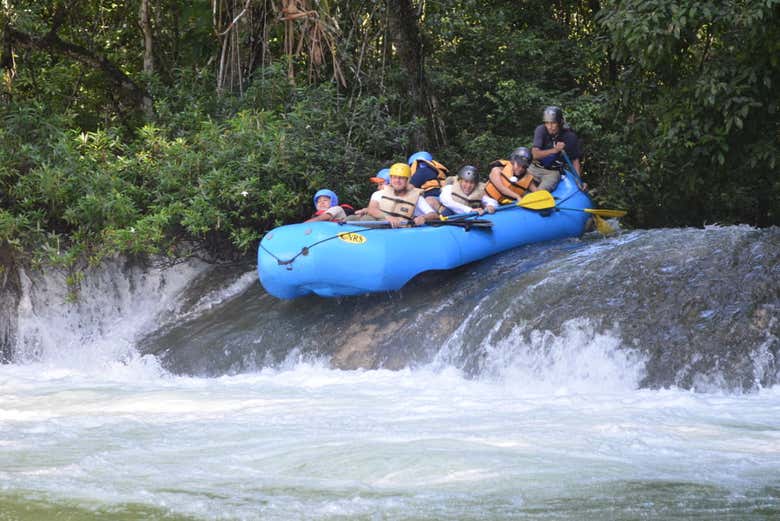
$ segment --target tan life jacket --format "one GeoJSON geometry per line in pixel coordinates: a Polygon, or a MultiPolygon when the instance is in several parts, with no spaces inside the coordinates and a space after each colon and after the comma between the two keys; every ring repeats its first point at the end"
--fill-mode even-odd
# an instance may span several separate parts
{"type": "MultiPolygon", "coordinates": [[[[513,192],[521,196],[527,193],[529,188],[534,181],[533,177],[529,172],[517,181],[511,181],[514,176],[511,164],[508,160],[497,160],[490,166],[503,166],[501,174],[501,181],[503,185],[513,192]]],[[[490,180],[485,187],[485,191],[487,195],[503,204],[505,204],[513,201],[498,190],[490,180]]]]}
{"type": "Polygon", "coordinates": [[[449,173],[447,167],[435,160],[428,161],[423,159],[419,159],[414,161],[410,168],[413,176],[416,171],[417,167],[420,162],[424,162],[425,163],[437,172],[437,178],[429,180],[422,184],[419,188],[425,191],[444,186],[445,181],[449,173]]]}
{"type": "Polygon", "coordinates": [[[403,196],[396,195],[394,189],[390,186],[385,186],[381,191],[381,198],[379,202],[379,209],[387,216],[393,216],[413,220],[416,204],[423,191],[409,185],[406,192],[403,196]]]}
{"type": "Polygon", "coordinates": [[[470,194],[466,195],[461,188],[460,183],[456,181],[452,186],[452,195],[454,200],[459,203],[471,207],[472,209],[481,208],[482,204],[482,198],[485,192],[485,183],[480,182],[470,194]]]}

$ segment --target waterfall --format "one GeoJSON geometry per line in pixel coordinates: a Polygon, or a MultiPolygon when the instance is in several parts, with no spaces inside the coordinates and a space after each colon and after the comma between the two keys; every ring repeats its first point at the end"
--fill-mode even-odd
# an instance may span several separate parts
{"type": "Polygon", "coordinates": [[[430,364],[455,367],[472,376],[521,374],[547,379],[570,378],[585,383],[589,377],[651,388],[674,386],[704,390],[751,390],[777,383],[780,345],[780,230],[714,226],[703,229],[638,230],[605,239],[597,235],[520,248],[455,270],[422,274],[399,292],[342,299],[311,297],[282,302],[264,293],[251,274],[252,265],[218,267],[196,260],[164,267],[117,260],[81,272],[76,289],[68,286],[65,272],[18,270],[19,292],[6,291],[5,307],[18,300],[15,317],[1,330],[14,333],[13,362],[22,363],[38,360],[78,366],[109,364],[152,359],[173,374],[212,376],[250,372],[281,365],[292,358],[323,359],[331,366],[345,369],[418,367],[430,364]],[[608,366],[614,374],[597,376],[608,366]]]}

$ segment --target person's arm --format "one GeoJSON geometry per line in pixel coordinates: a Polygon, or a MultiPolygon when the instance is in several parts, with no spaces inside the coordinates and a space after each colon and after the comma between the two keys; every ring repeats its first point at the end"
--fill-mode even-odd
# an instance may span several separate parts
{"type": "Polygon", "coordinates": [[[315,222],[326,221],[330,221],[334,218],[332,216],[325,212],[321,214],[313,217],[303,222],[306,222],[304,223],[315,222]]]}
{"type": "Polygon", "coordinates": [[[333,206],[326,211],[324,215],[330,215],[332,221],[342,222],[346,220],[346,213],[343,207],[339,206],[333,206]]]}
{"type": "Polygon", "coordinates": [[[566,147],[562,141],[555,142],[551,148],[546,148],[550,143],[550,138],[544,125],[538,125],[534,132],[533,144],[531,150],[533,159],[539,161],[553,155],[557,154],[566,147]]]}
{"type": "Polygon", "coordinates": [[[438,215],[422,195],[418,200],[415,209],[413,221],[415,225],[420,226],[426,222],[438,219],[438,215]]]}
{"type": "Polygon", "coordinates": [[[377,205],[381,198],[381,189],[376,191],[371,195],[369,203],[369,207],[363,208],[354,213],[359,216],[371,215],[369,211],[370,203],[376,201],[377,205]]]}
{"type": "Polygon", "coordinates": [[[493,213],[499,205],[498,201],[497,201],[486,194],[484,194],[481,201],[483,206],[489,213],[493,213]]]}
{"type": "Polygon", "coordinates": [[[385,218],[385,214],[380,210],[379,205],[379,199],[375,199],[372,197],[369,203],[366,213],[371,216],[381,220],[385,218]]]}
{"type": "Polygon", "coordinates": [[[343,208],[339,206],[335,206],[330,208],[326,211],[319,215],[313,217],[304,222],[336,221],[346,221],[346,214],[343,208]]]}
{"type": "Polygon", "coordinates": [[[557,141],[552,148],[545,150],[536,147],[532,147],[532,155],[534,160],[540,160],[553,155],[557,154],[565,148],[565,143],[562,141],[557,141]]]}
{"type": "Polygon", "coordinates": [[[441,203],[455,213],[466,213],[471,211],[471,208],[454,200],[452,193],[452,186],[448,185],[443,188],[439,197],[441,203]]]}
{"type": "Polygon", "coordinates": [[[497,166],[492,168],[489,174],[489,180],[493,185],[500,193],[508,198],[513,199],[519,199],[520,196],[505,186],[501,179],[502,177],[502,167],[497,166]]]}

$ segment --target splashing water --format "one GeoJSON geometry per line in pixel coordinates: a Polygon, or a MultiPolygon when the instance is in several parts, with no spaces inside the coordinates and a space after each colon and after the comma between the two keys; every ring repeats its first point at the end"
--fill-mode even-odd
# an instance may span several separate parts
{"type": "Polygon", "coordinates": [[[84,278],[80,302],[65,303],[62,280],[29,278],[20,311],[15,363],[0,366],[0,519],[461,519],[770,519],[780,516],[780,393],[777,386],[778,232],[735,228],[634,232],[609,240],[568,241],[517,251],[445,274],[426,274],[399,294],[337,301],[314,298],[282,303],[261,294],[249,269],[220,274],[197,263],[159,271],[109,267],[105,273],[84,278]]]}

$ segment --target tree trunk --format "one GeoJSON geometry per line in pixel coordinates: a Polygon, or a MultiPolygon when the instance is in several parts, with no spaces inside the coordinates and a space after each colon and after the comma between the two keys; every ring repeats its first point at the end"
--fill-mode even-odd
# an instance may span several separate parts
{"type": "Polygon", "coordinates": [[[154,71],[153,46],[153,36],[149,13],[149,0],[142,0],[139,9],[139,21],[143,36],[144,42],[144,50],[143,69],[144,73],[151,75],[154,71]]]}
{"type": "Polygon", "coordinates": [[[420,149],[429,148],[429,144],[438,145],[446,145],[446,139],[443,122],[438,113],[438,103],[431,90],[424,68],[424,46],[418,23],[418,15],[411,0],[388,0],[388,13],[391,36],[394,42],[402,66],[407,74],[407,88],[413,104],[413,109],[415,116],[422,118],[427,122],[427,135],[419,135],[415,137],[415,148],[420,149]]]}
{"type": "MultiPolygon", "coordinates": [[[[153,42],[153,36],[150,18],[149,0],[141,0],[139,11],[139,22],[143,34],[144,44],[144,49],[143,70],[146,75],[150,76],[154,74],[153,42]]],[[[146,115],[147,119],[152,119],[154,115],[151,97],[145,96],[142,101],[143,109],[146,115]]]]}
{"type": "MultiPolygon", "coordinates": [[[[612,55],[613,47],[608,32],[603,32],[607,40],[605,47],[605,55],[604,60],[606,63],[606,82],[610,85],[616,85],[618,78],[618,64],[612,55]]],[[[600,0],[589,0],[587,4],[590,11],[587,16],[598,30],[603,31],[603,29],[599,29],[596,20],[602,8],[600,0]]]]}
{"type": "Polygon", "coordinates": [[[10,23],[10,18],[11,14],[10,7],[6,1],[2,0],[0,3],[0,29],[2,29],[2,41],[0,41],[0,68],[2,68],[3,74],[2,83],[4,84],[0,88],[0,100],[5,101],[9,100],[11,96],[13,81],[16,72],[12,46],[10,40],[6,35],[6,30],[10,23]]]}
{"type": "Polygon", "coordinates": [[[3,38],[2,47],[2,51],[0,51],[0,68],[3,72],[3,87],[0,91],[0,98],[4,101],[11,99],[13,81],[16,71],[12,47],[8,38],[3,38]]]}

